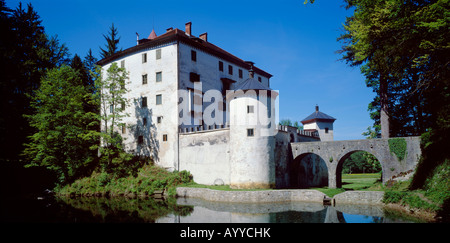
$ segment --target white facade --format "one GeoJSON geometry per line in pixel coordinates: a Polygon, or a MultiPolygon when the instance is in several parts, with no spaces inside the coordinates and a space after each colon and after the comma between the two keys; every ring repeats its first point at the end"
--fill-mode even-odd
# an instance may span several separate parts
{"type": "MultiPolygon", "coordinates": [[[[268,97],[258,97],[255,92],[255,95],[247,95],[242,97],[238,97],[230,101],[230,111],[231,115],[230,126],[230,165],[231,169],[230,178],[230,186],[233,188],[275,188],[275,134],[271,131],[275,131],[276,127],[269,127],[265,124],[260,124],[260,114],[268,114],[268,111],[271,107],[261,102],[259,98],[263,99],[268,97]]],[[[275,123],[274,116],[271,116],[269,122],[275,123]]]]}
{"type": "Polygon", "coordinates": [[[333,129],[333,122],[328,122],[314,121],[314,122],[306,124],[304,124],[304,130],[316,130],[319,134],[321,141],[332,141],[334,140],[333,129]]]}
{"type": "MultiPolygon", "coordinates": [[[[223,89],[232,89],[248,77],[248,70],[241,66],[246,64],[241,60],[229,54],[224,58],[216,52],[210,53],[207,48],[194,46],[198,43],[209,44],[201,40],[190,41],[191,36],[177,29],[166,32],[166,35],[174,35],[173,41],[164,41],[160,44],[156,44],[157,38],[128,49],[108,59],[100,60],[104,74],[113,62],[124,67],[129,73],[129,80],[125,87],[130,91],[126,94],[129,103],[124,111],[130,115],[123,120],[126,125],[126,129],[119,128],[115,129],[123,136],[126,151],[139,155],[151,157],[157,165],[170,170],[176,170],[180,169],[179,156],[179,130],[186,128],[197,128],[204,125],[213,125],[226,126],[229,118],[227,104],[226,106],[223,89]],[[204,119],[203,114],[214,110],[213,119],[204,119]],[[223,78],[233,81],[228,87],[224,85],[223,78]],[[199,75],[200,80],[192,80],[192,74],[199,75]],[[215,116],[218,110],[223,112],[222,117],[215,116]],[[143,103],[145,99],[148,107],[143,107],[143,103]],[[185,103],[179,104],[186,97],[185,103]],[[241,62],[240,66],[234,62],[241,62]],[[218,67],[223,64],[222,70],[218,67]],[[195,51],[195,60],[193,57],[195,51]]],[[[269,85],[269,77],[260,74],[256,74],[264,84],[269,85]]],[[[162,40],[164,36],[160,36],[162,40]]]]}
{"type": "MultiPolygon", "coordinates": [[[[176,119],[177,113],[177,70],[177,45],[175,43],[144,50],[115,60],[119,66],[124,65],[125,69],[129,72],[129,80],[126,85],[126,89],[130,91],[126,94],[129,104],[124,111],[130,115],[122,120],[126,125],[126,129],[117,128],[117,132],[121,134],[124,139],[125,149],[130,152],[140,155],[151,157],[159,165],[165,168],[173,168],[173,164],[176,160],[178,119],[176,119]],[[162,104],[156,104],[156,95],[161,96],[162,104]],[[156,81],[157,72],[162,76],[161,81],[156,81]],[[161,58],[157,60],[156,55],[156,51],[161,52],[161,58]],[[142,107],[144,98],[147,100],[147,107],[142,107]],[[163,141],[163,135],[167,135],[167,141],[163,141]],[[139,143],[139,136],[142,136],[142,143],[139,143]],[[147,82],[143,81],[146,74],[147,82]],[[144,57],[146,54],[146,62],[144,57]]],[[[103,70],[107,70],[112,63],[103,66],[103,70]]]]}

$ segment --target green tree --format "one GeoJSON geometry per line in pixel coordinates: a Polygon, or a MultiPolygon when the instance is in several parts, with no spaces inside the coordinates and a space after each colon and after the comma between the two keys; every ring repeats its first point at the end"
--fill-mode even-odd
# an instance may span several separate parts
{"type": "Polygon", "coordinates": [[[46,35],[41,18],[30,3],[24,8],[20,2],[16,9],[12,10],[7,7],[4,0],[0,0],[0,26],[1,30],[0,51],[0,69],[1,91],[0,98],[2,115],[0,119],[0,129],[2,140],[3,151],[0,156],[0,160],[16,161],[20,160],[19,154],[23,151],[23,144],[26,140],[26,137],[32,133],[33,129],[28,125],[28,121],[23,116],[23,114],[31,114],[32,110],[30,107],[30,95],[39,87],[41,79],[47,70],[57,67],[68,62],[69,53],[67,48],[64,44],[60,44],[56,36],[50,38],[46,35]]]}
{"type": "Polygon", "coordinates": [[[343,166],[343,170],[342,172],[347,174],[356,173],[376,173],[381,171],[381,166],[379,162],[376,158],[376,157],[369,153],[364,151],[357,151],[349,156],[344,162],[343,166]]]}
{"type": "Polygon", "coordinates": [[[389,107],[390,133],[396,136],[414,135],[421,134],[422,159],[417,168],[410,188],[421,188],[432,174],[435,168],[450,160],[450,151],[447,144],[450,139],[450,74],[449,70],[450,44],[450,23],[449,19],[450,7],[450,0],[423,1],[415,0],[402,1],[398,0],[345,0],[347,9],[354,10],[353,16],[347,18],[344,28],[344,32],[339,39],[344,43],[341,52],[345,61],[354,66],[361,66],[361,71],[366,77],[367,86],[372,88],[378,95],[369,106],[371,116],[375,121],[375,125],[380,125],[383,134],[383,126],[382,111],[385,105],[389,107]]]}
{"type": "Polygon", "coordinates": [[[297,121],[296,120],[293,124],[292,121],[289,119],[282,119],[281,121],[280,119],[279,125],[288,126],[296,127],[299,130],[303,130],[303,126],[297,121]]]}
{"type": "MultiPolygon", "coordinates": [[[[386,136],[389,127],[389,133],[395,136],[417,135],[424,132],[435,123],[435,119],[439,109],[434,105],[445,101],[437,96],[448,83],[448,59],[450,47],[448,43],[449,35],[448,27],[449,0],[432,1],[366,0],[346,0],[347,8],[355,10],[353,16],[348,17],[344,26],[345,31],[339,39],[345,44],[342,49],[343,59],[353,66],[362,65],[361,71],[367,78],[366,82],[378,95],[368,108],[374,113],[375,125],[381,125],[382,138],[386,136]]],[[[444,96],[449,92],[444,90],[444,96]]]]}
{"type": "Polygon", "coordinates": [[[112,25],[110,28],[108,35],[103,35],[107,43],[105,45],[105,49],[104,49],[100,47],[101,52],[100,53],[102,58],[105,58],[110,56],[117,52],[122,50],[121,48],[120,50],[118,44],[120,40],[120,37],[118,37],[118,32],[117,27],[116,29],[113,22],[112,25]]]}
{"type": "Polygon", "coordinates": [[[124,117],[128,117],[129,115],[125,110],[126,106],[128,106],[129,102],[125,96],[128,91],[126,87],[128,80],[128,73],[125,68],[121,68],[114,61],[106,71],[104,77],[102,74],[101,67],[97,67],[97,71],[93,75],[97,74],[95,81],[96,86],[98,90],[95,94],[96,99],[101,108],[100,109],[99,119],[101,122],[101,136],[102,146],[100,147],[100,151],[106,161],[103,168],[111,167],[114,159],[121,155],[123,160],[124,158],[122,143],[122,137],[118,131],[126,124],[122,122],[124,117]]]}
{"type": "Polygon", "coordinates": [[[27,167],[34,166],[41,166],[56,172],[58,177],[59,183],[67,183],[86,172],[86,168],[88,168],[95,159],[98,146],[98,133],[92,128],[96,126],[96,114],[84,111],[84,105],[91,97],[82,83],[82,78],[79,72],[68,66],[63,65],[62,67],[49,70],[46,75],[42,78],[40,87],[32,97],[31,107],[34,113],[26,116],[30,122],[30,126],[34,128],[36,132],[30,136],[24,154],[29,160],[27,167]]]}
{"type": "Polygon", "coordinates": [[[370,125],[367,129],[367,131],[362,133],[363,136],[366,136],[367,139],[379,138],[380,136],[380,129],[379,125],[375,125],[373,130],[372,131],[372,127],[370,125]]]}
{"type": "Polygon", "coordinates": [[[87,81],[86,87],[87,85],[92,94],[93,93],[96,91],[94,79],[97,74],[95,73],[96,71],[96,65],[97,59],[93,54],[91,49],[89,49],[89,50],[83,61],[83,63],[87,71],[89,78],[87,81]]]}

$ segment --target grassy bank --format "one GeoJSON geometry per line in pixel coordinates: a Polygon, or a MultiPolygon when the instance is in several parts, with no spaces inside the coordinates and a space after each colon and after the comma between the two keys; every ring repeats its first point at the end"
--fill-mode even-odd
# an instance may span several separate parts
{"type": "Polygon", "coordinates": [[[144,165],[136,174],[136,176],[118,177],[113,174],[94,172],[91,176],[79,179],[70,184],[55,190],[61,196],[106,196],[113,197],[117,196],[136,197],[145,197],[151,195],[157,190],[165,190],[168,196],[175,196],[177,186],[192,182],[192,176],[188,171],[173,172],[169,172],[162,168],[151,165],[144,165]]]}
{"type": "Polygon", "coordinates": [[[423,186],[418,189],[411,190],[411,181],[401,182],[395,184],[385,190],[384,203],[391,203],[401,205],[412,211],[417,210],[421,210],[436,214],[437,221],[449,222],[450,220],[450,159],[447,159],[433,170],[423,184],[423,186]]]}

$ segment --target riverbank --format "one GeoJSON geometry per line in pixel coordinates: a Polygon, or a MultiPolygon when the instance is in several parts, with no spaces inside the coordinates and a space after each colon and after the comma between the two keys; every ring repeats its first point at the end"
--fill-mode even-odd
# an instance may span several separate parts
{"type": "Polygon", "coordinates": [[[433,223],[438,222],[437,217],[438,219],[437,213],[426,210],[415,208],[409,207],[408,205],[404,205],[396,203],[388,203],[383,206],[393,211],[397,212],[401,214],[420,219],[427,221],[429,223],[433,223]]]}

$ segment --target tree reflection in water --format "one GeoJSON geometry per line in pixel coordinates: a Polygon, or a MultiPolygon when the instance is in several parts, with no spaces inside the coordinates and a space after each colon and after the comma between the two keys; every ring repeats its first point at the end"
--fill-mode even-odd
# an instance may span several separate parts
{"type": "MultiPolygon", "coordinates": [[[[91,213],[93,218],[94,219],[86,219],[86,216],[79,219],[81,221],[110,222],[154,223],[159,218],[172,214],[172,215],[187,216],[193,211],[193,206],[176,205],[176,199],[170,198],[166,200],[158,200],[151,198],[138,198],[132,199],[124,197],[107,198],[103,197],[78,197],[74,198],[62,197],[58,197],[57,201],[71,206],[76,209],[91,213]]],[[[74,218],[82,215],[73,215],[74,218]]]]}

